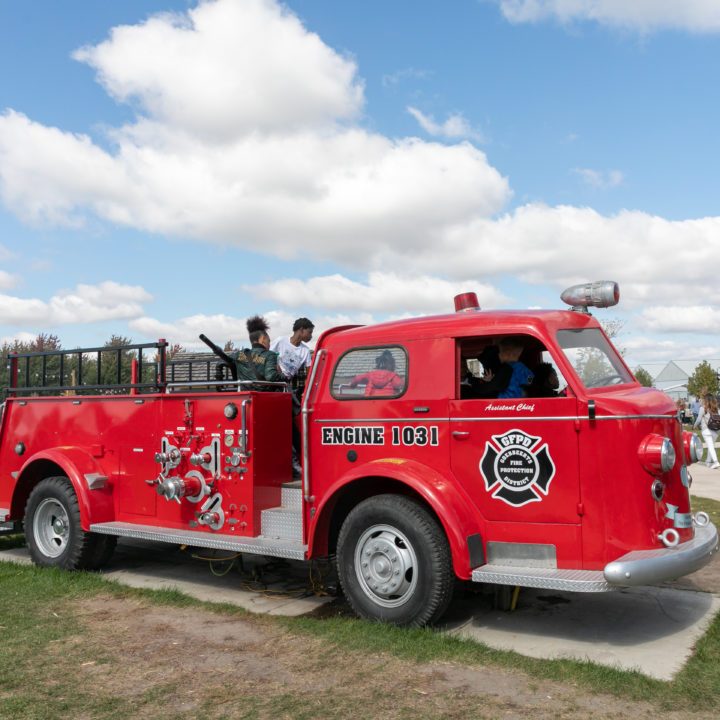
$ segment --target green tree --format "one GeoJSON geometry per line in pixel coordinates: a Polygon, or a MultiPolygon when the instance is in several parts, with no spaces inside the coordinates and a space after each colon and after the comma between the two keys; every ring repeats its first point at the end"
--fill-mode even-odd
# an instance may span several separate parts
{"type": "Polygon", "coordinates": [[[635,371],[635,376],[639,383],[645,387],[654,387],[653,380],[651,376],[648,371],[641,367],[635,371]]]}
{"type": "Polygon", "coordinates": [[[185,353],[185,348],[181,345],[176,343],[174,344],[170,344],[166,349],[166,359],[168,362],[171,361],[179,355],[185,353]]]}
{"type": "Polygon", "coordinates": [[[715,394],[718,392],[718,379],[716,371],[710,365],[707,361],[704,361],[696,367],[694,372],[688,381],[688,391],[690,395],[696,396],[700,396],[705,392],[709,392],[715,394]]]}

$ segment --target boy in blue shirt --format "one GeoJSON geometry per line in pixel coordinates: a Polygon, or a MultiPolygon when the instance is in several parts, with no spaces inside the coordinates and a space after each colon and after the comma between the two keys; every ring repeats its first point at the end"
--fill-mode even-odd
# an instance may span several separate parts
{"type": "Polygon", "coordinates": [[[512,371],[507,387],[498,394],[497,398],[512,398],[523,397],[526,395],[527,387],[533,380],[533,373],[520,360],[524,347],[523,341],[516,337],[507,337],[500,340],[499,345],[499,356],[500,362],[509,365],[512,371]]]}

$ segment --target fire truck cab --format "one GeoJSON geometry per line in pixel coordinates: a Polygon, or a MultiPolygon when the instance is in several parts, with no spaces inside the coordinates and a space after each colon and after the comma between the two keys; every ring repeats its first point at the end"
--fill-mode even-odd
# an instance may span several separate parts
{"type": "Polygon", "coordinates": [[[480,311],[472,293],[456,297],[456,313],[366,326],[333,328],[319,338],[298,417],[293,417],[291,395],[285,386],[248,390],[242,382],[215,381],[209,364],[206,378],[173,380],[164,363],[164,343],[156,344],[156,386],[141,388],[136,376],[121,394],[82,394],[78,385],[58,396],[18,383],[18,366],[32,354],[10,356],[14,374],[0,425],[0,521],[23,520],[29,549],[35,563],[72,569],[97,568],[110,558],[116,538],[123,536],[302,560],[335,555],[342,590],[359,616],[405,625],[437,622],[449,604],[457,580],[503,586],[528,586],[589,592],[653,583],[690,573],[706,564],[718,548],[718,532],[705,513],[691,514],[689,465],[703,452],[697,436],[683,431],[673,400],[659,391],[639,385],[587,307],[613,305],[619,296],[615,283],[593,283],[565,291],[573,311],[480,311]],[[517,397],[482,397],[481,388],[490,375],[477,359],[509,337],[522,346],[521,363],[532,372],[549,362],[559,379],[559,390],[543,391],[530,385],[517,397]],[[302,478],[291,478],[291,423],[301,423],[302,478]]]}

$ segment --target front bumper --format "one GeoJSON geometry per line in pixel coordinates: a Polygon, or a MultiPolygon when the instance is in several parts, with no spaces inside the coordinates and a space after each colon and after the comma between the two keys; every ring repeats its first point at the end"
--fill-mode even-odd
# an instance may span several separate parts
{"type": "Polygon", "coordinates": [[[718,550],[718,530],[712,523],[708,522],[704,527],[696,525],[694,538],[675,547],[633,551],[608,564],[603,571],[604,578],[612,586],[625,587],[649,585],[683,576],[694,572],[707,564],[718,550]]]}

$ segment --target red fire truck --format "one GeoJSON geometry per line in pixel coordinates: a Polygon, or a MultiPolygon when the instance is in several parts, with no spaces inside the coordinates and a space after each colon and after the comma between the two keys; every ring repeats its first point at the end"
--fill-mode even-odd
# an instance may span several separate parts
{"type": "Polygon", "coordinates": [[[30,554],[36,564],[71,569],[97,569],[110,559],[118,536],[301,560],[335,555],[342,591],[358,615],[403,625],[435,622],[448,606],[457,580],[508,587],[526,586],[589,592],[654,583],[702,568],[718,549],[718,532],[705,513],[691,513],[689,466],[703,450],[696,436],[682,430],[673,401],[660,391],[640,386],[588,308],[617,303],[617,284],[603,281],[573,288],[562,294],[573,310],[481,311],[472,292],[456,297],[456,313],[328,330],[318,340],[299,415],[292,412],[292,394],[285,386],[261,388],[258,381],[215,380],[215,362],[199,380],[198,369],[165,361],[165,343],[10,355],[10,385],[0,421],[0,522],[23,522],[30,554]],[[477,398],[466,388],[482,385],[481,353],[511,336],[522,341],[521,362],[531,370],[550,362],[565,389],[548,397],[477,398]],[[291,423],[301,424],[302,477],[292,480],[291,423]],[[117,379],[107,382],[103,352],[117,352],[117,379]],[[122,354],[134,356],[130,381],[121,376],[122,354]]]}

